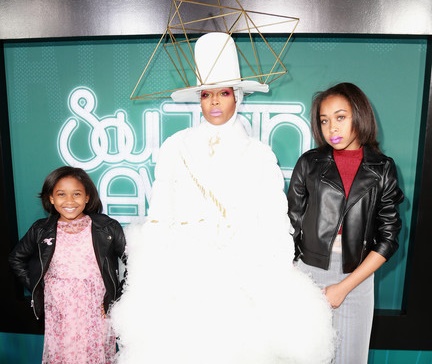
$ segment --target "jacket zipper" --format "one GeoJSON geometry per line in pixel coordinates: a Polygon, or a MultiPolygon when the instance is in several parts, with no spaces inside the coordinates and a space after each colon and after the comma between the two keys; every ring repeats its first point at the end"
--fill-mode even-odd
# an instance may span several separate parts
{"type": "Polygon", "coordinates": [[[111,273],[109,262],[108,258],[106,256],[105,259],[107,266],[108,270],[108,274],[110,278],[114,288],[114,301],[117,297],[117,293],[115,281],[112,276],[111,273]]]}
{"type": "MultiPolygon", "coordinates": [[[[370,213],[368,213],[368,217],[367,222],[365,229],[365,233],[364,235],[362,252],[360,257],[360,261],[359,266],[365,257],[365,255],[364,255],[367,250],[367,242],[366,238],[368,235],[371,223],[371,218],[372,214],[370,213]]],[[[376,190],[373,190],[373,196],[372,200],[375,201],[376,199],[376,190]]],[[[373,207],[375,206],[374,204],[373,207]]]]}
{"type": "Polygon", "coordinates": [[[43,275],[43,265],[41,253],[40,247],[40,243],[38,246],[39,254],[39,259],[41,266],[41,274],[39,278],[32,291],[31,307],[32,307],[34,314],[37,320],[39,320],[40,319],[37,314],[35,309],[34,300],[34,293],[37,287],[40,283],[42,279],[43,275]]]}
{"type": "MultiPolygon", "coordinates": [[[[331,252],[333,248],[334,241],[339,231],[346,213],[347,201],[346,197],[344,197],[344,203],[341,209],[340,217],[338,223],[337,227],[334,233],[333,234],[331,243],[329,247],[329,251],[331,252]]],[[[322,175],[321,179],[321,183],[322,182],[328,185],[334,189],[340,192],[344,195],[344,191],[339,188],[340,186],[332,182],[331,180],[325,179],[324,179],[322,175]]]]}

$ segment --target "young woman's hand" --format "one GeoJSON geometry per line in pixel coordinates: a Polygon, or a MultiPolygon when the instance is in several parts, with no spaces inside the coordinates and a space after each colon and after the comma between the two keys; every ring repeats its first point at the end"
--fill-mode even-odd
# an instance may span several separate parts
{"type": "Polygon", "coordinates": [[[386,260],[383,256],[373,251],[371,251],[366,258],[352,273],[348,275],[340,282],[336,284],[328,286],[324,290],[324,292],[330,305],[334,308],[338,308],[342,304],[346,297],[350,292],[378,269],[386,260]]]}
{"type": "Polygon", "coordinates": [[[342,304],[349,292],[345,288],[341,283],[337,284],[336,284],[325,287],[323,291],[326,296],[327,299],[332,308],[337,308],[342,304]]]}

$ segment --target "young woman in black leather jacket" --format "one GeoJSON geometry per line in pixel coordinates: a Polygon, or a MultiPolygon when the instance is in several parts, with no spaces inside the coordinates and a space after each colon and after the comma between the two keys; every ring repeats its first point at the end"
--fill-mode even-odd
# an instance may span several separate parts
{"type": "Polygon", "coordinates": [[[377,128],[374,113],[367,97],[358,87],[350,83],[341,83],[315,95],[312,106],[311,121],[313,134],[318,147],[306,152],[299,158],[292,175],[288,191],[289,215],[294,231],[293,236],[295,244],[297,265],[302,270],[310,274],[323,289],[329,302],[334,309],[334,324],[340,340],[336,355],[335,364],[366,364],[367,362],[374,307],[374,272],[395,253],[398,247],[398,235],[401,228],[398,205],[403,199],[403,194],[398,185],[395,162],[379,150],[376,134],[377,128]]]}

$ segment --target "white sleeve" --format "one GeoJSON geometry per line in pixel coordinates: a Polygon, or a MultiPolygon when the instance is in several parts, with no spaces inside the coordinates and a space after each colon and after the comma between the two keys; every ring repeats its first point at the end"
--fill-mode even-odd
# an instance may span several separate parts
{"type": "Polygon", "coordinates": [[[284,188],[285,184],[283,174],[277,162],[277,158],[269,146],[265,145],[260,153],[259,163],[257,167],[259,169],[258,174],[260,189],[260,197],[258,200],[260,205],[259,218],[259,222],[262,227],[262,231],[266,231],[266,234],[277,244],[281,244],[281,247],[291,259],[294,259],[294,244],[290,233],[292,229],[288,214],[288,203],[284,188]]]}
{"type": "Polygon", "coordinates": [[[178,177],[178,171],[181,161],[179,150],[183,132],[179,132],[165,140],[160,149],[155,168],[155,179],[153,184],[149,203],[148,218],[149,221],[155,220],[156,221],[171,221],[174,217],[175,200],[177,191],[176,188],[176,181],[178,177]]]}

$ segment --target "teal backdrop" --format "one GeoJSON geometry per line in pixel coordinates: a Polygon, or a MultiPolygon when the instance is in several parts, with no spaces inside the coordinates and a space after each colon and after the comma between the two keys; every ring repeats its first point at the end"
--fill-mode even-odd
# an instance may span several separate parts
{"type": "MultiPolygon", "coordinates": [[[[124,225],[145,215],[158,151],[162,142],[174,132],[199,122],[199,106],[192,104],[176,104],[167,99],[131,101],[129,97],[159,38],[137,39],[9,42],[5,44],[5,61],[14,182],[19,237],[23,235],[35,220],[45,215],[37,197],[45,177],[50,171],[64,164],[79,166],[86,169],[97,185],[106,212],[124,225]]],[[[271,93],[247,96],[241,111],[243,121],[252,135],[271,145],[277,156],[288,186],[291,170],[300,154],[313,146],[309,125],[309,111],[313,94],[339,82],[353,82],[363,89],[372,102],[379,124],[379,139],[382,151],[394,158],[398,168],[400,183],[406,197],[401,207],[403,226],[400,236],[400,248],[393,258],[376,274],[376,309],[397,309],[401,307],[410,234],[419,137],[422,133],[421,114],[426,58],[426,40],[412,39],[357,37],[326,38],[296,36],[290,43],[283,60],[289,73],[270,84],[271,93]]],[[[40,363],[43,336],[0,333],[0,361],[10,363],[40,363]]],[[[371,350],[369,363],[432,363],[431,352],[371,350]]],[[[168,89],[176,83],[173,64],[161,59],[153,67],[148,87],[153,90],[168,89]]],[[[285,39],[270,35],[267,41],[279,50],[285,39]]],[[[245,45],[243,39],[239,39],[240,48],[245,45]]]]}

